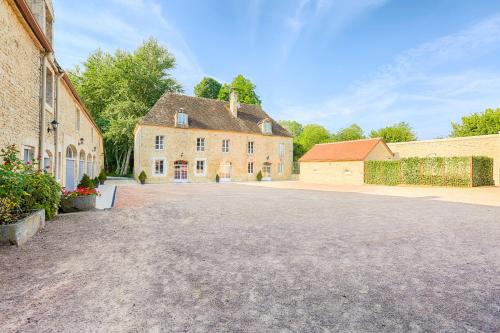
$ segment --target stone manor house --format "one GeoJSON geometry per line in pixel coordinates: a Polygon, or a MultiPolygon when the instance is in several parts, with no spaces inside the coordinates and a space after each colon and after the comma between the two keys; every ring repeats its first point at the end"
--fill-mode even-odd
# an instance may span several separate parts
{"type": "Polygon", "coordinates": [[[54,12],[51,0],[1,0],[0,6],[0,149],[15,143],[24,162],[37,161],[39,169],[53,174],[59,182],[68,188],[73,190],[84,173],[95,178],[103,167],[104,151],[102,135],[85,106],[77,94],[68,76],[56,62],[53,45],[53,36],[54,12]]]}
{"type": "Polygon", "coordinates": [[[182,182],[214,182],[217,174],[222,182],[255,180],[258,172],[262,172],[263,180],[280,180],[289,179],[292,173],[293,157],[293,141],[291,135],[258,106],[238,103],[236,94],[232,92],[229,102],[188,96],[177,94],[165,93],[135,129],[134,170],[135,179],[143,171],[147,174],[147,183],[182,182]]]}

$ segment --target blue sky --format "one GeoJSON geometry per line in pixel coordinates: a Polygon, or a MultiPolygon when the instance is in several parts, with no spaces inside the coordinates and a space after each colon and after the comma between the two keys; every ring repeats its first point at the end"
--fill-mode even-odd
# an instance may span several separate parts
{"type": "Polygon", "coordinates": [[[174,75],[183,84],[186,94],[192,95],[194,86],[204,76],[211,76],[223,82],[229,82],[240,73],[254,81],[263,102],[263,108],[276,119],[293,119],[303,123],[318,123],[333,131],[354,123],[361,125],[365,131],[402,121],[409,121],[420,140],[449,135],[452,121],[459,121],[461,116],[493,107],[500,107],[500,1],[464,0],[236,0],[185,0],[179,1],[141,0],[72,1],[54,0],[56,21],[55,34],[56,56],[63,67],[68,69],[81,62],[96,48],[112,52],[117,48],[132,50],[150,36],[155,37],[176,56],[177,66],[174,75]]]}

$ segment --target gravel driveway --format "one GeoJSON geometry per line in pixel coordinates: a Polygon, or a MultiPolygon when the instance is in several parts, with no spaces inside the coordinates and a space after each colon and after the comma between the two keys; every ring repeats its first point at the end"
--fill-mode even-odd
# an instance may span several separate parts
{"type": "Polygon", "coordinates": [[[253,332],[284,331],[322,332],[327,331],[500,331],[500,208],[436,201],[423,198],[406,198],[363,194],[267,188],[232,184],[123,186],[117,189],[117,209],[60,216],[24,247],[0,247],[0,332],[41,332],[64,331],[80,332],[143,331],[253,332]]]}

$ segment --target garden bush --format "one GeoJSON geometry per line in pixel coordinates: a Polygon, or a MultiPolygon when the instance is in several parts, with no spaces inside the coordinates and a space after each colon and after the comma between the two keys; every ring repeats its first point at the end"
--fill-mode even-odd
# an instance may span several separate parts
{"type": "Polygon", "coordinates": [[[143,171],[142,170],[139,176],[138,175],[139,181],[142,183],[140,184],[144,184],[147,178],[146,173],[143,171]]]}
{"type": "Polygon", "coordinates": [[[261,171],[259,171],[256,176],[256,180],[258,181],[262,181],[263,176],[261,171]]]}
{"type": "Polygon", "coordinates": [[[77,187],[82,188],[88,188],[92,189],[95,188],[94,182],[90,178],[87,174],[84,174],[81,179],[80,182],[77,187]]]}
{"type": "Polygon", "coordinates": [[[487,186],[494,185],[493,172],[493,159],[488,157],[480,156],[474,156],[472,159],[472,186],[487,186]]]}
{"type": "Polygon", "coordinates": [[[3,161],[0,167],[0,224],[7,224],[15,222],[24,216],[37,209],[44,209],[48,220],[54,217],[59,206],[61,194],[61,187],[51,175],[35,170],[33,163],[24,164],[18,157],[19,152],[14,145],[1,150],[0,155],[3,161]]]}
{"type": "Polygon", "coordinates": [[[98,177],[99,180],[101,184],[105,184],[104,183],[107,179],[106,173],[104,169],[102,169],[99,174],[98,177]]]}
{"type": "Polygon", "coordinates": [[[400,183],[400,166],[399,161],[365,161],[365,183],[370,184],[375,184],[396,185],[400,183]]]}

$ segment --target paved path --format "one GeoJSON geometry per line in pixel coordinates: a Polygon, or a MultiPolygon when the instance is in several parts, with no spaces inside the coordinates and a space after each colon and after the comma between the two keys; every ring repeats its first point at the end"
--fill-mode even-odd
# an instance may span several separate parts
{"type": "Polygon", "coordinates": [[[380,332],[408,331],[500,332],[500,208],[415,198],[304,190],[279,189],[231,184],[168,185],[119,186],[116,209],[60,216],[24,247],[0,247],[0,332],[140,332],[145,331],[254,332],[298,331],[307,332],[339,331],[380,332]]]}

